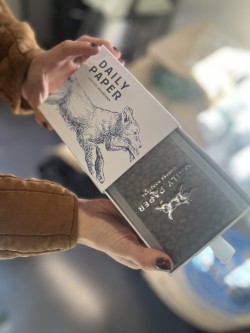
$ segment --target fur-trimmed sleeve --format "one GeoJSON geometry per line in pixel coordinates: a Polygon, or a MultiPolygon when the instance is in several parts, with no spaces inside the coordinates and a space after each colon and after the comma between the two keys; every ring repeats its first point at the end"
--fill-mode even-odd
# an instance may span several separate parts
{"type": "Polygon", "coordinates": [[[16,113],[27,113],[26,109],[22,107],[21,98],[21,86],[24,80],[28,68],[31,61],[36,54],[42,52],[35,39],[34,33],[30,26],[27,23],[18,21],[12,13],[4,0],[0,0],[0,98],[16,113]]]}

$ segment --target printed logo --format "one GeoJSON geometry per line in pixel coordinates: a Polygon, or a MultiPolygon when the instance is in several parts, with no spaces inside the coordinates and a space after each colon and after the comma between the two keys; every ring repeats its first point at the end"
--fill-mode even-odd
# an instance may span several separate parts
{"type": "Polygon", "coordinates": [[[143,190],[141,194],[140,203],[138,207],[139,212],[144,212],[152,206],[150,205],[154,205],[159,202],[162,202],[161,198],[162,199],[165,192],[168,193],[170,189],[177,185],[180,181],[183,182],[183,178],[188,174],[190,175],[192,171],[190,164],[186,164],[178,169],[175,166],[170,169],[162,174],[143,190]]]}
{"type": "Polygon", "coordinates": [[[174,220],[173,216],[173,212],[180,206],[184,204],[185,204],[189,205],[192,200],[192,193],[190,192],[184,192],[184,185],[181,185],[179,192],[173,197],[170,201],[166,202],[161,201],[159,206],[157,206],[156,205],[155,210],[161,211],[166,214],[167,214],[169,219],[172,220],[174,220]]]}

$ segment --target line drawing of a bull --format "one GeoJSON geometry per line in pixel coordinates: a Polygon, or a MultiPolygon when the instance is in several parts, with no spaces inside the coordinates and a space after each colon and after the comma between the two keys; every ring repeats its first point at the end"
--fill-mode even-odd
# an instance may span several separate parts
{"type": "Polygon", "coordinates": [[[120,112],[108,110],[95,105],[80,85],[74,73],[57,91],[49,96],[45,103],[52,105],[56,105],[59,112],[68,127],[75,132],[77,140],[84,153],[87,166],[90,173],[93,176],[101,183],[105,182],[104,167],[104,159],[99,145],[104,144],[106,151],[116,151],[121,150],[129,154],[130,162],[136,158],[139,154],[139,150],[142,146],[139,136],[140,130],[138,122],[134,119],[132,107],[127,106],[120,112]]]}

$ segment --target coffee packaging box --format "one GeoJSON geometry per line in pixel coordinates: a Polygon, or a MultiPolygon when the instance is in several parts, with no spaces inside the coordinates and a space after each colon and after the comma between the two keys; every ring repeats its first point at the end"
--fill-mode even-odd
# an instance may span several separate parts
{"type": "MultiPolygon", "coordinates": [[[[250,200],[247,194],[182,130],[178,122],[133,76],[105,47],[101,47],[101,51],[95,56],[90,57],[69,79],[40,106],[41,111],[71,151],[83,169],[93,181],[101,192],[105,193],[116,206],[147,246],[160,249],[168,253],[172,258],[174,263],[173,272],[187,262],[201,250],[219,240],[226,230],[249,212],[250,200]]],[[[223,248],[223,242],[217,243],[217,249],[223,248]]]]}

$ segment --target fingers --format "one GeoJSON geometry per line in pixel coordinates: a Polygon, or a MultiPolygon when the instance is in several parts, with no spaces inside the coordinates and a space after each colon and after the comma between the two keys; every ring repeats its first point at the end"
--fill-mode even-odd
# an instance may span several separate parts
{"type": "MultiPolygon", "coordinates": [[[[86,35],[79,37],[78,41],[83,41],[88,42],[97,46],[99,46],[104,45],[116,58],[120,59],[121,55],[121,52],[107,40],[99,38],[91,37],[86,35]]],[[[121,60],[123,61],[122,58],[121,60]]]]}
{"type": "Polygon", "coordinates": [[[76,57],[76,58],[81,60],[82,62],[86,60],[89,56],[96,55],[100,50],[99,46],[103,45],[118,59],[123,63],[124,62],[121,56],[121,52],[108,41],[104,39],[87,36],[83,36],[74,41],[67,40],[59,44],[50,50],[48,51],[52,54],[56,54],[56,58],[61,57],[61,60],[65,59],[65,57],[70,56],[76,57]]]}
{"type": "Polygon", "coordinates": [[[146,266],[132,260],[127,259],[121,256],[113,255],[114,254],[105,253],[107,254],[116,261],[132,269],[136,270],[140,270],[149,271],[158,270],[162,271],[169,272],[171,271],[171,267],[169,270],[169,264],[167,260],[166,262],[166,258],[158,257],[156,260],[155,266],[146,266]]]}
{"type": "Polygon", "coordinates": [[[130,255],[128,250],[123,256],[112,253],[106,252],[108,255],[118,262],[128,267],[136,270],[141,269],[147,271],[153,271],[158,270],[167,272],[171,271],[173,267],[173,263],[169,256],[162,252],[157,250],[144,247],[140,246],[132,253],[130,255]]]}
{"type": "Polygon", "coordinates": [[[78,236],[78,243],[94,248],[107,254],[119,262],[133,269],[154,270],[171,271],[173,264],[171,258],[165,253],[156,249],[147,248],[147,247],[139,242],[137,236],[127,224],[123,223],[123,219],[110,201],[105,199],[85,200],[79,199],[79,213],[78,236]]]}
{"type": "Polygon", "coordinates": [[[131,243],[129,249],[127,249],[128,255],[129,253],[128,259],[133,261],[134,265],[135,264],[141,269],[148,271],[156,270],[171,271],[173,267],[173,263],[170,257],[165,253],[159,250],[145,247],[145,246],[138,244],[138,245],[131,243]]]}
{"type": "Polygon", "coordinates": [[[49,51],[50,53],[54,53],[57,60],[58,61],[60,57],[62,61],[66,59],[65,58],[69,56],[74,57],[83,57],[85,61],[89,56],[96,55],[100,50],[98,46],[98,45],[94,46],[90,43],[91,42],[78,40],[74,41],[68,40],[61,43],[50,50],[49,51]]]}
{"type": "Polygon", "coordinates": [[[137,263],[145,270],[160,270],[170,272],[173,268],[173,262],[171,258],[165,253],[161,251],[154,249],[144,247],[140,246],[140,250],[138,256],[137,263]]]}
{"type": "Polygon", "coordinates": [[[126,259],[126,258],[111,254],[107,253],[106,254],[108,255],[113,259],[119,263],[128,267],[132,269],[137,270],[141,269],[141,267],[137,264],[130,260],[126,259]]]}

